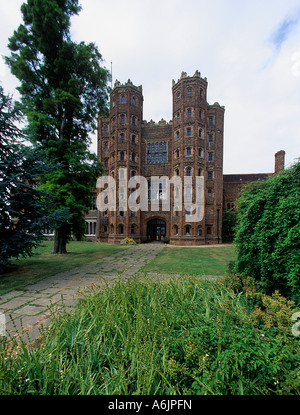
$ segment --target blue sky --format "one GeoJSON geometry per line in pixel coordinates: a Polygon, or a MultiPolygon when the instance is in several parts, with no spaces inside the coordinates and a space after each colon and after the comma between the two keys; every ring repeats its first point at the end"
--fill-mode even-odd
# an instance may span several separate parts
{"type": "Polygon", "coordinates": [[[295,19],[285,20],[281,23],[279,28],[273,33],[271,38],[275,46],[275,48],[279,49],[286,40],[288,40],[289,34],[293,31],[294,27],[298,24],[299,20],[298,18],[293,18],[295,19]]]}
{"type": "MultiPolygon", "coordinates": [[[[168,121],[172,118],[172,79],[177,80],[183,70],[192,76],[197,68],[208,81],[208,103],[218,102],[225,107],[224,158],[224,173],[241,173],[272,172],[274,168],[274,153],[282,149],[286,151],[286,166],[291,165],[300,155],[300,0],[209,0],[80,0],[83,8],[79,16],[72,19],[72,36],[78,41],[95,42],[103,56],[104,64],[108,69],[113,61],[113,78],[125,83],[129,77],[135,85],[143,85],[144,101],[144,119],[159,121],[162,117],[168,121]]],[[[7,54],[7,39],[22,20],[19,9],[23,0],[11,0],[0,3],[0,54],[7,54]]],[[[13,93],[17,82],[0,60],[0,79],[6,91],[13,93]]],[[[94,135],[92,149],[96,151],[94,135]]]]}

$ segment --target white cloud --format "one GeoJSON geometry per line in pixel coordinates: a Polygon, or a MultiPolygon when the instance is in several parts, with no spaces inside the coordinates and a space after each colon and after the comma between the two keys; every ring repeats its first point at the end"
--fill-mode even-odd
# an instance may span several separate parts
{"type": "MultiPolygon", "coordinates": [[[[72,18],[72,32],[75,39],[96,43],[105,60],[105,66],[109,69],[113,61],[113,78],[125,82],[129,77],[135,85],[143,84],[144,100],[144,119],[157,121],[163,118],[170,120],[172,116],[172,79],[178,79],[182,70],[191,75],[198,69],[204,77],[208,78],[208,99],[211,104],[216,101],[225,106],[224,173],[271,172],[274,168],[274,153],[281,149],[286,150],[286,164],[292,163],[300,153],[299,141],[300,121],[299,113],[300,101],[300,47],[299,0],[255,0],[249,1],[225,0],[126,0],[101,1],[97,0],[80,0],[83,8],[78,17],[72,18]]],[[[1,45],[7,45],[7,38],[19,24],[20,16],[18,9],[23,0],[11,0],[0,5],[1,25],[1,45]]],[[[11,86],[11,78],[5,75],[4,80],[11,86]]]]}

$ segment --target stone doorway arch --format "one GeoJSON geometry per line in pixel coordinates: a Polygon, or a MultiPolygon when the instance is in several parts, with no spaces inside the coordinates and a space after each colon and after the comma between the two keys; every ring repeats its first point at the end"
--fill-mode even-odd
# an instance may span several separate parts
{"type": "Polygon", "coordinates": [[[154,241],[163,241],[166,235],[166,223],[164,220],[158,219],[153,219],[148,221],[147,226],[147,240],[154,241]]]}

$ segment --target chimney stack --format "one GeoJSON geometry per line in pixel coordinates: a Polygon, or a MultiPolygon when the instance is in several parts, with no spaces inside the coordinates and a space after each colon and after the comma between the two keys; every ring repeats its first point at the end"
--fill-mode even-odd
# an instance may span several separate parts
{"type": "Polygon", "coordinates": [[[285,151],[281,150],[276,153],[275,154],[275,174],[279,173],[279,172],[284,170],[285,155],[285,151]]]}

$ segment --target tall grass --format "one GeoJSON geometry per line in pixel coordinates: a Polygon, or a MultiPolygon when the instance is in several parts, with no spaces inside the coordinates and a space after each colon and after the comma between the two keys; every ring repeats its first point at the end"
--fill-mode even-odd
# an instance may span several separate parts
{"type": "Polygon", "coordinates": [[[126,282],[119,280],[110,289],[88,291],[78,304],[74,313],[53,313],[53,323],[45,333],[42,343],[36,348],[26,348],[24,343],[17,353],[9,353],[5,344],[0,355],[0,391],[7,394],[51,394],[75,395],[82,394],[168,394],[290,394],[299,393],[299,340],[292,335],[288,323],[279,327],[275,320],[269,325],[256,310],[266,311],[254,305],[254,300],[243,292],[235,292],[223,282],[209,282],[190,277],[172,278],[167,281],[154,281],[145,276],[130,279],[126,282]]]}

